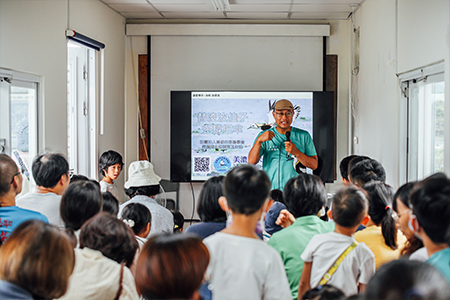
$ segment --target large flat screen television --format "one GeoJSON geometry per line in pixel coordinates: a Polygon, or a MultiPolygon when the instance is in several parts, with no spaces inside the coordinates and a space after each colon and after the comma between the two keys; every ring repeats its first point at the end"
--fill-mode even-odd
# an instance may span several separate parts
{"type": "MultiPolygon", "coordinates": [[[[224,175],[235,166],[247,163],[248,154],[257,135],[262,131],[275,123],[272,114],[273,104],[280,99],[289,99],[297,108],[292,126],[308,131],[313,139],[319,159],[319,167],[313,172],[325,182],[333,182],[335,171],[335,106],[333,92],[282,92],[272,91],[268,92],[258,91],[171,91],[171,140],[170,152],[171,164],[170,181],[175,182],[199,182],[204,181],[213,176],[224,175]]],[[[262,157],[258,165],[261,166],[262,157]]]]}

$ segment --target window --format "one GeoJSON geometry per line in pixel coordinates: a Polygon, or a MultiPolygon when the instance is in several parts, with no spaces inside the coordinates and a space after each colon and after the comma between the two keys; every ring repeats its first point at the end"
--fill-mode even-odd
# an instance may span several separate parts
{"type": "Polygon", "coordinates": [[[444,75],[441,71],[430,75],[426,75],[402,82],[406,89],[408,117],[408,134],[407,177],[407,181],[419,180],[437,172],[444,172],[444,120],[445,88],[444,75]]]}
{"type": "Polygon", "coordinates": [[[0,114],[2,122],[0,122],[0,148],[1,152],[10,155],[24,171],[23,178],[24,178],[21,195],[33,190],[35,186],[32,176],[31,167],[33,158],[38,154],[38,96],[39,78],[38,76],[7,70],[0,69],[0,114]]]}

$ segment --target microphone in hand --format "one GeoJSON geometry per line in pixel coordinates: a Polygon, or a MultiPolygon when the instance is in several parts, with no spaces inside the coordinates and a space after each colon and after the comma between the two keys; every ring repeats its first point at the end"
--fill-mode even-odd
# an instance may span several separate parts
{"type": "MultiPolygon", "coordinates": [[[[284,134],[286,135],[286,140],[287,142],[291,142],[290,137],[291,133],[292,132],[288,131],[284,134]]],[[[287,153],[287,159],[288,161],[293,160],[293,157],[292,159],[291,154],[287,153]]]]}

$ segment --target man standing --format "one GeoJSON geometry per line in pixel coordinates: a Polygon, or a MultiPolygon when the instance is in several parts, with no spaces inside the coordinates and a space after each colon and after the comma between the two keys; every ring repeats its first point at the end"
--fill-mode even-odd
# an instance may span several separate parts
{"type": "Polygon", "coordinates": [[[16,204],[15,197],[22,191],[22,176],[15,162],[6,154],[0,154],[0,237],[3,244],[6,241],[12,231],[23,222],[32,219],[36,219],[48,223],[47,217],[37,212],[24,209],[17,207],[16,204]]]}
{"type": "Polygon", "coordinates": [[[22,208],[40,212],[48,218],[49,223],[61,227],[65,227],[60,217],[60,208],[61,196],[67,187],[70,181],[69,174],[69,166],[67,161],[62,154],[52,153],[47,154],[43,154],[36,157],[33,162],[32,169],[33,176],[37,186],[36,192],[27,194],[17,200],[17,205],[22,208]]]}
{"type": "Polygon", "coordinates": [[[277,126],[265,131],[261,132],[257,137],[252,148],[249,153],[248,162],[252,164],[257,164],[261,156],[263,156],[263,169],[268,175],[272,184],[271,189],[278,189],[282,190],[289,179],[298,175],[294,167],[290,155],[294,155],[301,164],[314,170],[318,167],[318,159],[312,139],[308,132],[291,126],[294,114],[294,108],[292,104],[289,100],[283,99],[276,102],[273,113],[277,126]]]}

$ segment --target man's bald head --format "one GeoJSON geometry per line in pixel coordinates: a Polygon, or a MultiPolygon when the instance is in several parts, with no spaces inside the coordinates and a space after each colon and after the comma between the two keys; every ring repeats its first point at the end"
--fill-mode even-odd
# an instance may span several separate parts
{"type": "Polygon", "coordinates": [[[0,154],[0,197],[4,196],[6,194],[10,191],[11,187],[11,182],[13,179],[15,174],[19,172],[18,168],[15,162],[8,155],[4,154],[0,154]]]}

